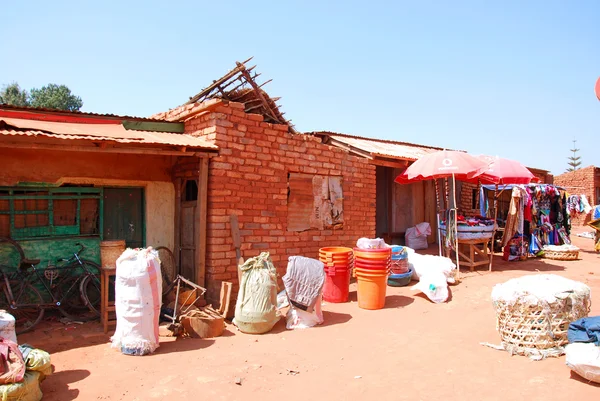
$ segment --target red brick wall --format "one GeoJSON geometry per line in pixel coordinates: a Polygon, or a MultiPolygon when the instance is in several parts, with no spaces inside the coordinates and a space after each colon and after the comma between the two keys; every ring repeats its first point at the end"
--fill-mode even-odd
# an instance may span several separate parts
{"type": "MultiPolygon", "coordinates": [[[[565,173],[558,176],[554,177],[554,181],[555,185],[564,187],[571,194],[579,195],[580,194],[585,194],[591,206],[600,203],[600,199],[596,199],[596,187],[600,187],[600,168],[589,166],[588,167],[576,170],[576,171],[565,173]]],[[[580,226],[584,225],[591,220],[590,214],[586,215],[580,215],[571,218],[571,222],[572,226],[580,226]]]]}
{"type": "Polygon", "coordinates": [[[297,255],[318,258],[318,248],[326,246],[353,246],[359,237],[375,237],[375,167],[367,163],[365,159],[355,157],[338,148],[322,144],[320,139],[312,136],[289,134],[287,125],[275,125],[263,122],[262,115],[244,113],[242,104],[230,103],[218,107],[207,113],[189,120],[185,124],[186,132],[213,142],[220,147],[219,156],[211,158],[209,173],[208,221],[206,275],[209,302],[213,302],[219,297],[220,281],[231,281],[237,284],[236,255],[230,231],[230,214],[238,214],[242,246],[242,254],[245,259],[255,256],[264,251],[269,251],[280,276],[285,274],[288,256],[297,255]],[[313,230],[302,232],[287,232],[287,214],[288,174],[293,172],[343,177],[343,194],[344,228],[337,230],[313,230]]]}

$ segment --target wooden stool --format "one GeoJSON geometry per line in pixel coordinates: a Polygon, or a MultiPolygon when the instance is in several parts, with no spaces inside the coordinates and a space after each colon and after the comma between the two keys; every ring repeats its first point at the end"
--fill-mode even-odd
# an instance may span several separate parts
{"type": "Polygon", "coordinates": [[[101,268],[101,321],[103,325],[104,333],[108,333],[108,329],[109,325],[116,325],[116,319],[111,319],[111,313],[115,312],[115,306],[114,301],[109,301],[110,287],[110,277],[116,275],[116,269],[106,268],[101,268]]]}

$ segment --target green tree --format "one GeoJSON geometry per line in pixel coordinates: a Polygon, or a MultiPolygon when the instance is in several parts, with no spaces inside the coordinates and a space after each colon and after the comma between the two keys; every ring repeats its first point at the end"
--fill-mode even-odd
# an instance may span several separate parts
{"type": "Polygon", "coordinates": [[[29,98],[28,94],[26,90],[22,90],[19,85],[15,82],[4,86],[0,92],[0,104],[7,104],[17,106],[29,106],[29,98]]]}
{"type": "Polygon", "coordinates": [[[30,92],[30,105],[34,107],[40,107],[64,110],[73,111],[78,111],[83,106],[83,102],[81,98],[71,93],[70,89],[64,85],[49,84],[39,89],[34,88],[30,92]]]}
{"type": "Polygon", "coordinates": [[[570,172],[577,170],[582,163],[580,160],[582,158],[576,154],[581,150],[576,147],[576,140],[573,140],[574,146],[573,144],[573,149],[570,149],[571,152],[573,152],[573,156],[568,157],[569,161],[568,164],[570,167],[565,171],[570,172]]]}

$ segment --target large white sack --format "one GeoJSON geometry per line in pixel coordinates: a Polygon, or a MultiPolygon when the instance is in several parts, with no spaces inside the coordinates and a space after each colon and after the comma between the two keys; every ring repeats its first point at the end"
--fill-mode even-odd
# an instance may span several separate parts
{"type": "Polygon", "coordinates": [[[146,249],[127,249],[117,260],[115,287],[115,309],[117,320],[116,330],[112,338],[112,347],[121,349],[123,353],[138,355],[142,355],[154,352],[159,345],[159,335],[158,331],[160,310],[162,299],[162,283],[158,253],[150,247],[146,249]]]}
{"type": "Polygon", "coordinates": [[[405,246],[409,267],[413,269],[413,279],[420,280],[423,275],[440,272],[445,276],[448,283],[455,283],[456,264],[449,258],[435,255],[423,255],[416,253],[414,249],[405,246]]]}
{"type": "Polygon", "coordinates": [[[572,343],[565,346],[566,362],[567,366],[582,377],[593,382],[600,383],[600,347],[599,347],[592,343],[572,343]]]}

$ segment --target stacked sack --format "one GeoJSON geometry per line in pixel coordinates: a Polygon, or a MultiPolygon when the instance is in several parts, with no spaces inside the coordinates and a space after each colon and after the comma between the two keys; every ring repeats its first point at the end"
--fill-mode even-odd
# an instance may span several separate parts
{"type": "Polygon", "coordinates": [[[47,352],[40,349],[36,349],[31,346],[26,344],[19,346],[11,340],[0,337],[0,353],[1,365],[3,373],[0,376],[0,399],[3,401],[40,401],[43,396],[40,388],[40,384],[46,377],[52,373],[52,368],[50,356],[47,352]]]}

